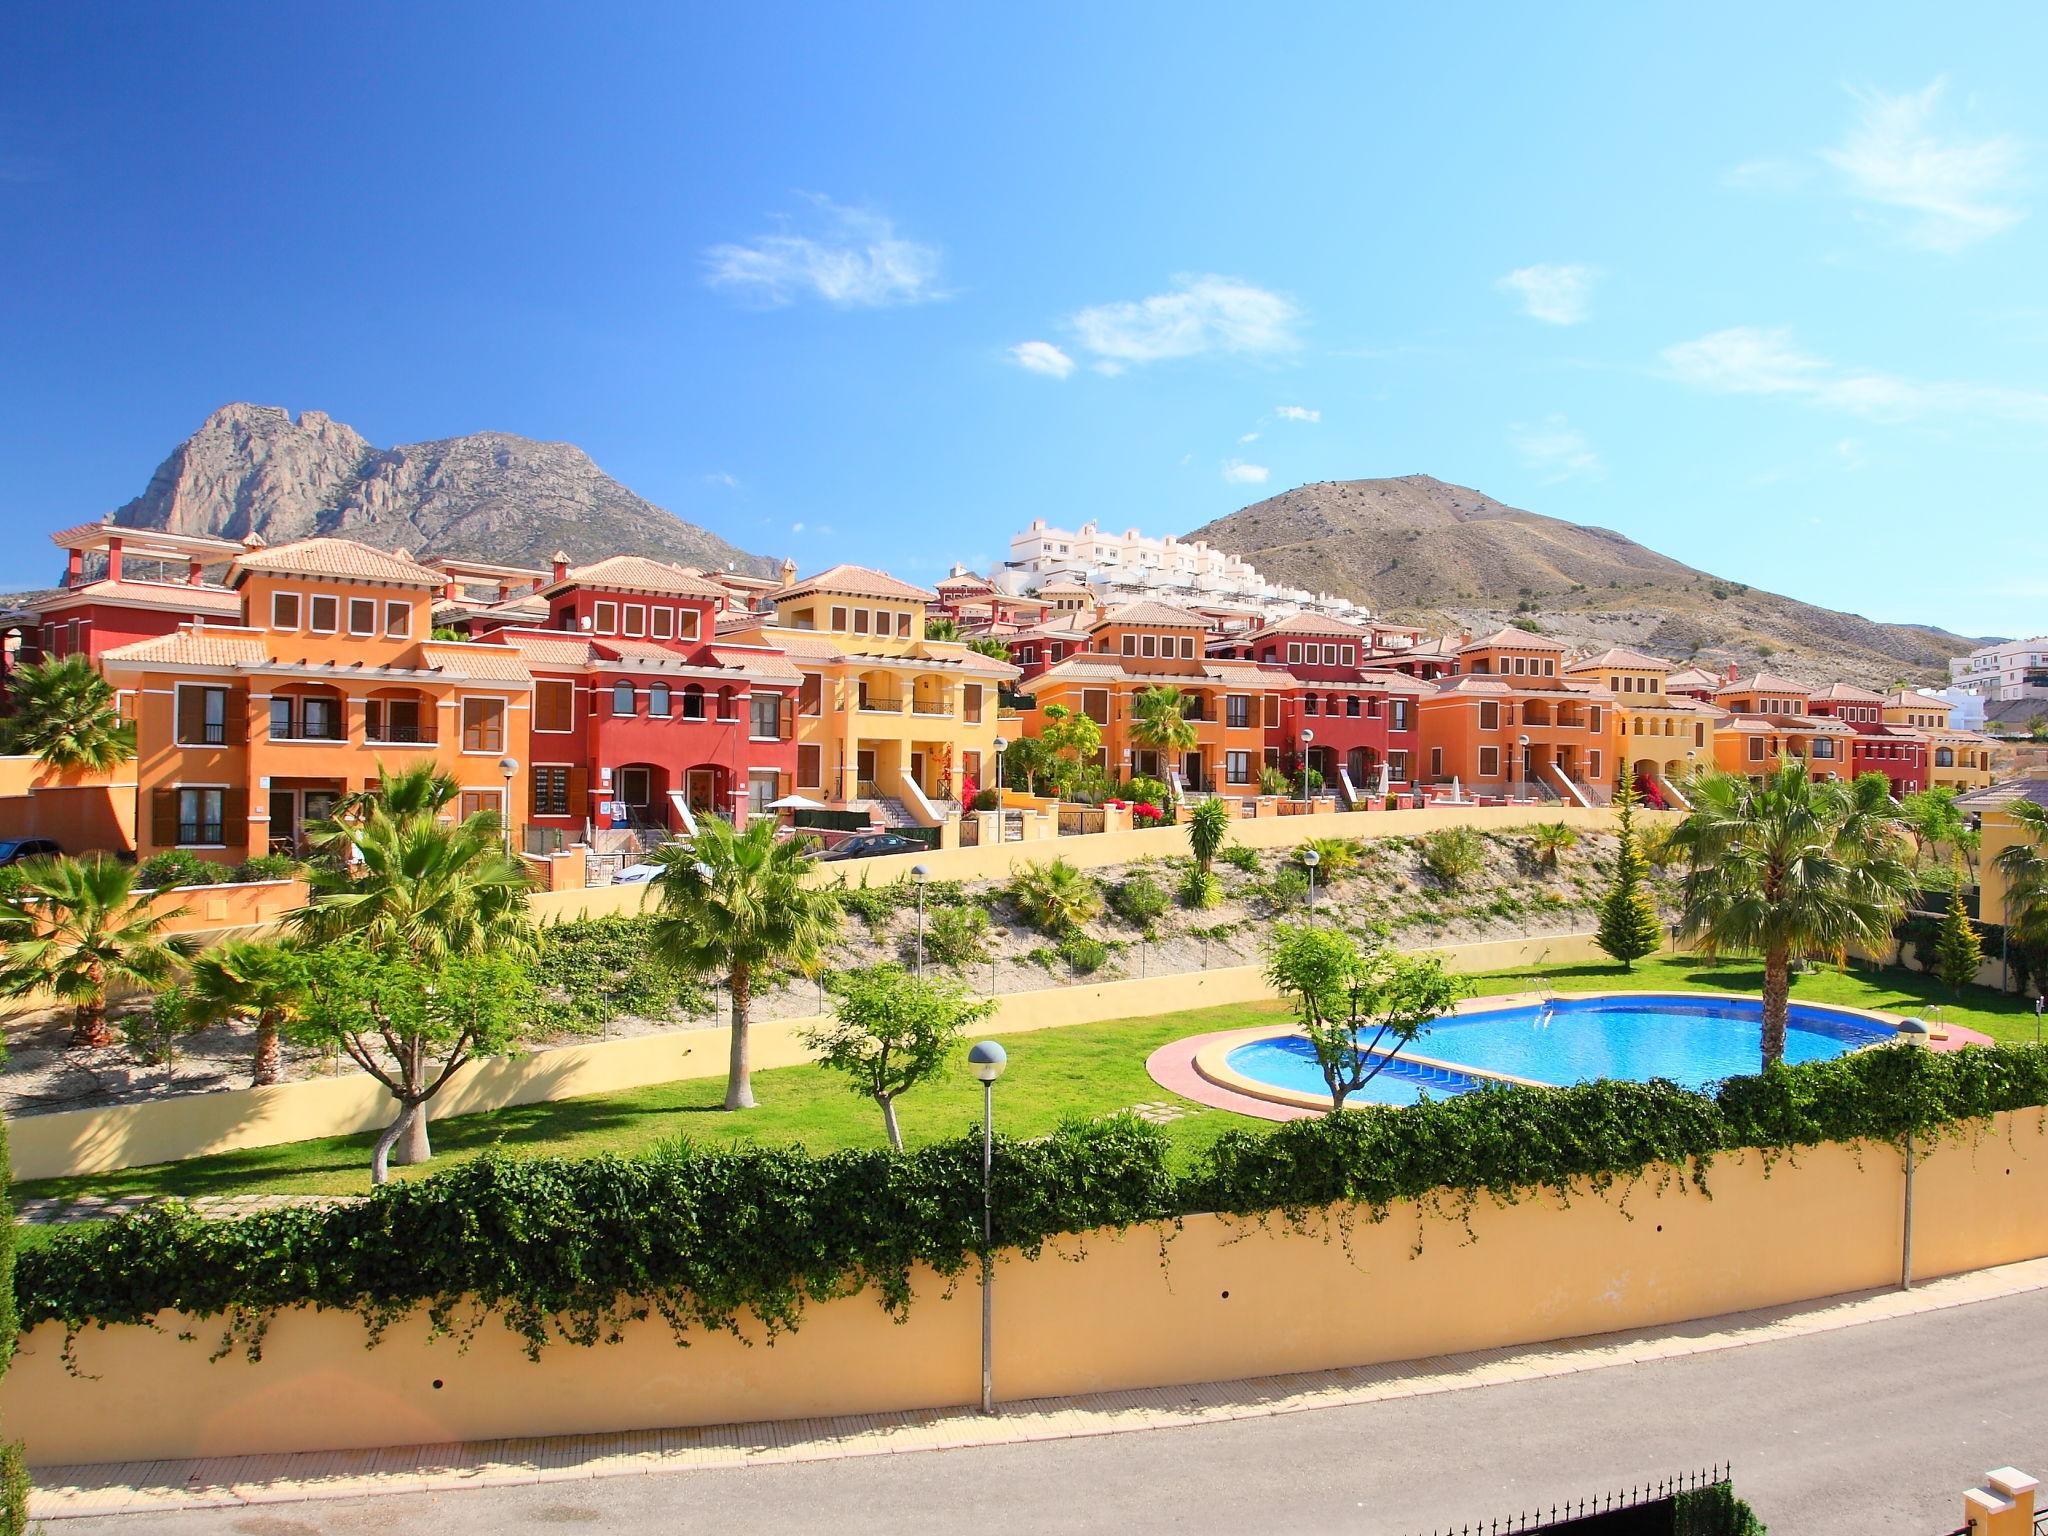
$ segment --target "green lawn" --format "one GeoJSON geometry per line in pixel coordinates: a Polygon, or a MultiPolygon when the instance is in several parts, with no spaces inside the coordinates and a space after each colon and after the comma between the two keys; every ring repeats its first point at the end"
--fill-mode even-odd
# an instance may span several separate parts
{"type": "MultiPolygon", "coordinates": [[[[679,1135],[707,1145],[801,1143],[817,1151],[882,1144],[880,1112],[819,1068],[801,1065],[756,1074],[759,1109],[735,1116],[722,1113],[723,1080],[703,1079],[458,1117],[434,1124],[435,1159],[428,1169],[395,1170],[397,1177],[414,1176],[494,1148],[572,1156],[637,1152],[679,1135]]],[[[1069,1116],[1094,1117],[1148,1103],[1180,1102],[1146,1076],[1144,1060],[1156,1046],[1188,1034],[1257,1024],[1284,1016],[1278,1004],[1249,1004],[1004,1036],[1012,1064],[998,1091],[1000,1123],[1012,1135],[1044,1134],[1069,1116]]],[[[367,1189],[370,1134],[259,1149],[107,1174],[17,1184],[15,1196],[360,1192],[367,1189]]],[[[1796,979],[1796,999],[1915,1013],[1939,1005],[1945,1018],[2009,1042],[2033,1040],[2032,1009],[1992,991],[1974,988],[1955,1001],[1939,983],[1907,971],[1825,971],[1796,979]]],[[[1751,962],[1641,961],[1632,973],[1611,965],[1560,966],[1491,973],[1474,979],[1483,995],[1549,988],[1559,991],[1684,988],[1757,992],[1761,973],[1751,962]]],[[[961,1066],[941,1081],[915,1091],[898,1108],[905,1137],[914,1146],[978,1126],[981,1089],[961,1066]]],[[[1187,1104],[1188,1115],[1165,1126],[1178,1155],[1194,1154],[1230,1127],[1258,1128],[1268,1123],[1187,1104]]]]}

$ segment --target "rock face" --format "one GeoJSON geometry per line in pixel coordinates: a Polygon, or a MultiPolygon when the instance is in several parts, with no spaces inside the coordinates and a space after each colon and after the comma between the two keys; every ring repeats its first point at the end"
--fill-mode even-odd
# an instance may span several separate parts
{"type": "Polygon", "coordinates": [[[237,403],[219,409],[157,469],[144,493],[113,514],[119,524],[234,537],[257,533],[271,544],[313,535],[334,535],[413,552],[540,567],[558,547],[580,560],[628,552],[764,575],[771,564],[645,500],[606,475],[580,448],[499,433],[481,433],[381,450],[323,412],[306,411],[295,421],[284,408],[237,403]]]}
{"type": "Polygon", "coordinates": [[[1591,650],[1623,645],[1713,669],[1732,660],[1748,670],[1767,662],[1770,669],[1813,684],[1848,678],[1881,688],[1897,680],[1946,684],[1946,660],[1981,643],[1937,628],[1879,623],[1713,577],[1615,533],[1512,508],[1474,490],[1418,475],[1304,485],[1214,521],[1188,535],[1245,558],[1270,579],[1359,600],[1397,621],[1485,633],[1516,620],[1591,650]]]}

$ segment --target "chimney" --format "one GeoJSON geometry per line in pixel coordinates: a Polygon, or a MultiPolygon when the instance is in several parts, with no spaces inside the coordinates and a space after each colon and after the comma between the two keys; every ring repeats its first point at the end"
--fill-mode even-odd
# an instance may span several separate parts
{"type": "Polygon", "coordinates": [[[188,568],[187,585],[201,585],[203,578],[203,568],[201,562],[197,560],[189,562],[188,568]]]}
{"type": "Polygon", "coordinates": [[[118,581],[122,579],[124,541],[119,538],[111,538],[107,545],[107,564],[106,579],[110,581],[118,581]]]}
{"type": "Polygon", "coordinates": [[[72,547],[67,550],[67,566],[65,584],[68,589],[80,585],[84,569],[84,555],[82,550],[76,547],[72,547]]]}
{"type": "Polygon", "coordinates": [[[459,584],[453,575],[449,574],[444,581],[442,595],[444,600],[453,601],[459,599],[461,594],[459,584]]]}
{"type": "Polygon", "coordinates": [[[1731,660],[1726,667],[1725,676],[1727,681],[1732,683],[1738,680],[1740,675],[1738,664],[1731,660]]]}
{"type": "Polygon", "coordinates": [[[780,574],[782,585],[786,588],[795,584],[797,577],[797,568],[795,562],[786,556],[780,568],[780,574]]]}
{"type": "Polygon", "coordinates": [[[558,549],[551,557],[553,582],[559,583],[567,580],[568,566],[568,557],[566,552],[558,549]]]}

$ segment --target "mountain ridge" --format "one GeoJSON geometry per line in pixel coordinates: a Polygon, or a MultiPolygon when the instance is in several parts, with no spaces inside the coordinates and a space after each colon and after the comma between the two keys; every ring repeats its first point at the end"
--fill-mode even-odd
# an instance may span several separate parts
{"type": "Polygon", "coordinates": [[[1511,507],[1479,491],[1424,475],[1322,482],[1292,488],[1187,533],[1246,560],[1271,580],[1362,601],[1390,620],[1450,631],[1486,632],[1518,622],[1594,651],[1619,644],[1716,670],[1731,662],[1747,670],[1763,665],[1816,685],[1844,678],[1875,684],[1947,682],[1946,660],[1984,643],[1932,626],[1888,624],[1807,603],[1698,570],[1617,532],[1511,507]]]}
{"type": "Polygon", "coordinates": [[[219,408],[160,464],[142,493],[111,514],[116,524],[237,538],[255,534],[272,544],[315,535],[345,536],[391,550],[545,568],[557,547],[582,560],[630,552],[754,574],[768,574],[773,563],[642,498],[611,477],[575,445],[487,431],[381,449],[325,412],[237,402],[219,408]]]}

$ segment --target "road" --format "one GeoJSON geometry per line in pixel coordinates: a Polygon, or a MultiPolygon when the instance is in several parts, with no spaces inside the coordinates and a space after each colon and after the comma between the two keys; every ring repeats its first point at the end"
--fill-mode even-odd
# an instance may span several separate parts
{"type": "Polygon", "coordinates": [[[359,1536],[396,1532],[480,1536],[589,1528],[613,1536],[721,1532],[896,1536],[973,1532],[1335,1532],[1395,1536],[1496,1517],[1719,1460],[1734,1462],[1737,1485],[1777,1536],[1940,1536],[1960,1524],[1960,1493],[1996,1465],[2048,1472],[2048,1290],[1898,1319],[1664,1361],[1608,1367],[1560,1377],[1229,1423],[992,1448],[164,1515],[62,1520],[50,1536],[359,1536]]]}

